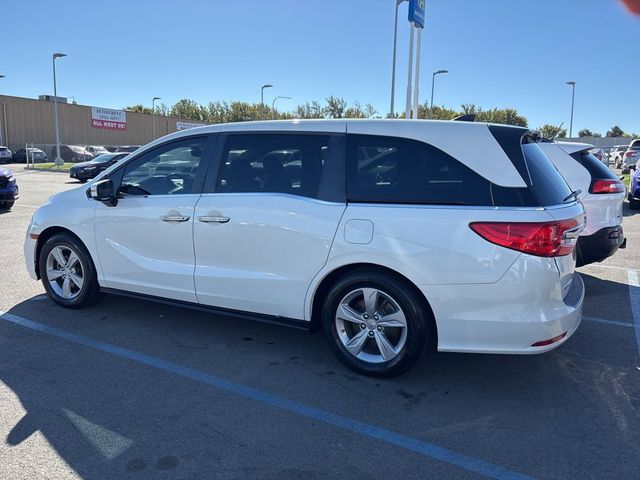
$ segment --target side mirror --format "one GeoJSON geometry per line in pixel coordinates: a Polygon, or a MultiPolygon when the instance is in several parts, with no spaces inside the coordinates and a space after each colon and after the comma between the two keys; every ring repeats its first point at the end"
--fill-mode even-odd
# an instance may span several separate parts
{"type": "Polygon", "coordinates": [[[97,182],[90,186],[90,198],[101,202],[108,206],[112,206],[112,207],[117,205],[117,199],[113,182],[111,179],[105,179],[97,182]]]}

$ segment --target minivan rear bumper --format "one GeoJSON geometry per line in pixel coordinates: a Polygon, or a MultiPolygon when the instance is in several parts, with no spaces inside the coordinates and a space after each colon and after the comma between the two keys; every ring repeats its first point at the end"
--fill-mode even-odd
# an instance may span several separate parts
{"type": "Polygon", "coordinates": [[[591,235],[578,237],[578,249],[577,266],[581,266],[596,262],[599,262],[614,254],[622,244],[624,240],[624,235],[622,226],[614,226],[601,229],[591,235]]]}
{"type": "Polygon", "coordinates": [[[565,343],[577,329],[581,321],[585,287],[579,273],[572,274],[571,286],[563,299],[557,267],[545,259],[523,255],[500,281],[492,284],[457,285],[455,296],[446,293],[446,289],[425,286],[422,291],[429,300],[435,315],[438,332],[438,350],[453,352],[515,354],[534,354],[547,352],[565,343]],[[552,339],[556,340],[542,346],[532,346],[537,343],[543,343],[552,339]]]}

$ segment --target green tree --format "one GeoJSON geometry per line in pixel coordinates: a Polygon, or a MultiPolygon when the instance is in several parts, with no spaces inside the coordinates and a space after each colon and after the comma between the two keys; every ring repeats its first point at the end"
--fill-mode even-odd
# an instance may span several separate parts
{"type": "Polygon", "coordinates": [[[327,104],[324,108],[324,113],[326,117],[333,118],[344,118],[347,105],[347,103],[345,99],[341,97],[335,97],[333,95],[325,99],[327,104]]]}
{"type": "Polygon", "coordinates": [[[541,127],[537,129],[543,137],[551,139],[556,138],[566,138],[567,130],[558,126],[553,125],[549,124],[546,124],[541,127]]]}
{"type": "Polygon", "coordinates": [[[613,127],[606,133],[606,137],[621,137],[625,135],[624,131],[617,125],[613,127]]]}
{"type": "Polygon", "coordinates": [[[480,110],[476,117],[476,121],[482,122],[493,123],[526,127],[528,126],[528,122],[526,118],[518,113],[515,109],[507,108],[501,109],[495,108],[491,110],[481,111],[480,110]]]}
{"type": "Polygon", "coordinates": [[[600,133],[594,132],[588,129],[583,129],[578,132],[578,136],[581,137],[593,137],[597,138],[602,136],[600,133]]]}
{"type": "Polygon", "coordinates": [[[123,110],[133,112],[148,114],[152,114],[153,112],[152,108],[146,107],[144,105],[140,104],[135,104],[137,105],[128,106],[124,107],[123,110]]]}
{"type": "Polygon", "coordinates": [[[436,106],[429,108],[428,102],[426,101],[418,106],[418,117],[421,119],[448,120],[450,120],[460,115],[461,113],[454,110],[443,107],[436,106]]]}
{"type": "Polygon", "coordinates": [[[188,119],[199,121],[207,121],[209,117],[207,108],[190,99],[183,98],[174,104],[171,108],[170,112],[171,116],[188,119]]]}

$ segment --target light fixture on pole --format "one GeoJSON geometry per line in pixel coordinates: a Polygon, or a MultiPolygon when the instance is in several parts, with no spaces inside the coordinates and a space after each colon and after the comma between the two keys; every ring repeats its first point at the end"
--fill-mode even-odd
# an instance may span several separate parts
{"type": "Polygon", "coordinates": [[[60,156],[60,141],[59,130],[58,107],[57,87],[56,80],[56,70],[55,66],[56,59],[66,57],[67,55],[63,53],[54,53],[52,57],[53,69],[54,98],[54,108],[55,122],[56,144],[56,155],[55,162],[57,166],[63,163],[63,161],[60,156]]]}
{"type": "Polygon", "coordinates": [[[157,139],[156,138],[156,134],[155,117],[156,114],[155,105],[156,100],[161,100],[161,97],[153,97],[152,102],[152,118],[153,136],[153,140],[157,139]]]}
{"type": "Polygon", "coordinates": [[[285,96],[277,96],[273,99],[272,104],[272,116],[275,120],[275,102],[279,99],[287,99],[291,100],[292,98],[293,97],[285,96]]]}
{"type": "Polygon", "coordinates": [[[571,86],[572,88],[572,97],[571,110],[570,125],[569,134],[569,138],[572,138],[572,128],[573,122],[574,108],[575,92],[575,88],[576,82],[574,81],[567,81],[566,84],[571,86]]]}
{"type": "Polygon", "coordinates": [[[274,86],[270,84],[263,84],[261,88],[261,119],[264,119],[264,89],[267,88],[271,88],[274,86]]]}
{"type": "Polygon", "coordinates": [[[434,92],[435,78],[437,75],[444,74],[448,74],[448,70],[438,70],[434,72],[433,71],[432,80],[432,84],[431,95],[429,113],[429,118],[433,117],[432,116],[432,113],[434,97],[434,92]]]}
{"type": "Polygon", "coordinates": [[[397,42],[397,38],[398,10],[400,5],[404,2],[409,0],[394,0],[395,2],[394,30],[393,43],[392,69],[391,86],[390,113],[390,117],[393,118],[394,116],[395,84],[396,70],[397,42]]]}

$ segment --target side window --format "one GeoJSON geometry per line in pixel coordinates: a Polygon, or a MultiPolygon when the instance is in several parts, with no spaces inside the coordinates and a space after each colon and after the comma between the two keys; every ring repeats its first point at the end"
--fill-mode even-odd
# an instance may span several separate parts
{"type": "Polygon", "coordinates": [[[354,202],[437,204],[454,205],[459,204],[492,206],[490,182],[451,156],[432,146],[419,141],[401,138],[364,135],[350,135],[347,168],[347,184],[348,200],[354,202]]]}
{"type": "Polygon", "coordinates": [[[315,198],[322,196],[322,178],[327,167],[327,161],[338,148],[333,135],[326,134],[299,134],[257,133],[255,134],[229,134],[222,152],[221,163],[215,190],[220,193],[259,192],[277,192],[315,198]]]}
{"type": "Polygon", "coordinates": [[[126,166],[120,188],[120,192],[129,195],[163,195],[186,194],[194,193],[193,189],[198,170],[201,163],[206,142],[205,137],[187,139],[163,145],[141,155],[126,166]]]}

